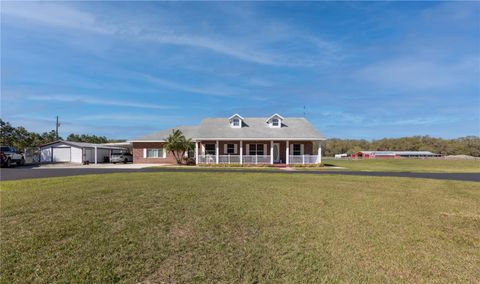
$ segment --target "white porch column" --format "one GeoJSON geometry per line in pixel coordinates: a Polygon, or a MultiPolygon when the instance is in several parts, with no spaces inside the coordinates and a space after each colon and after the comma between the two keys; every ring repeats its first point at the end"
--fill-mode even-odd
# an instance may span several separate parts
{"type": "Polygon", "coordinates": [[[240,140],[240,164],[243,164],[243,142],[244,141],[240,140]]]}
{"type": "Polygon", "coordinates": [[[271,143],[270,146],[270,163],[273,164],[274,164],[274,159],[273,154],[274,150],[273,145],[273,140],[269,142],[271,143]]]}
{"type": "Polygon", "coordinates": [[[96,146],[95,145],[94,150],[95,164],[97,164],[97,153],[98,151],[96,146]]]}
{"type": "Polygon", "coordinates": [[[322,160],[322,158],[321,145],[319,141],[318,148],[318,161],[317,159],[318,164],[321,164],[322,160]]]}
{"type": "Polygon", "coordinates": [[[289,162],[289,151],[290,145],[289,147],[289,142],[287,139],[286,144],[286,163],[288,166],[289,162]]]}
{"type": "Polygon", "coordinates": [[[217,139],[216,144],[216,164],[219,164],[219,142],[217,139]]]}
{"type": "Polygon", "coordinates": [[[198,166],[199,163],[199,159],[198,161],[199,155],[199,151],[198,153],[199,148],[198,145],[198,141],[196,141],[195,144],[195,161],[198,166]]]}

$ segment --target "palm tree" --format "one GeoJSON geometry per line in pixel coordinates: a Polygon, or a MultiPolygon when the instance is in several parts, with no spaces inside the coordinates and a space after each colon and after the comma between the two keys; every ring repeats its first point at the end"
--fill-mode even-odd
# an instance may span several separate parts
{"type": "Polygon", "coordinates": [[[182,164],[185,153],[193,149],[193,143],[191,139],[186,139],[182,132],[178,129],[173,129],[171,134],[167,137],[165,146],[166,150],[172,153],[172,154],[175,158],[177,162],[177,164],[182,164]]]}

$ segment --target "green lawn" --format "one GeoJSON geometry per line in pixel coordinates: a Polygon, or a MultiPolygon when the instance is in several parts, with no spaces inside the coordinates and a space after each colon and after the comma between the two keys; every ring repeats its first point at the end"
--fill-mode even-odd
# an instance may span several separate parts
{"type": "Polygon", "coordinates": [[[6,182],[1,182],[1,245],[0,274],[2,283],[57,282],[103,283],[108,282],[295,282],[477,282],[480,272],[480,183],[418,179],[340,176],[285,175],[262,173],[141,173],[98,175],[6,182]]]}
{"type": "Polygon", "coordinates": [[[348,170],[361,171],[393,171],[416,172],[475,172],[480,173],[480,160],[457,160],[423,159],[376,159],[354,160],[325,159],[321,162],[328,166],[335,166],[342,167],[348,170]]]}

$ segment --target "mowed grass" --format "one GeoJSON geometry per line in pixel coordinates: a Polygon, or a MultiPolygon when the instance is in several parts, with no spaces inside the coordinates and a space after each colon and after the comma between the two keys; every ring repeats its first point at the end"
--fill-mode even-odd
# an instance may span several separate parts
{"type": "Polygon", "coordinates": [[[104,283],[109,282],[294,282],[477,282],[480,274],[480,183],[418,179],[337,176],[287,175],[263,173],[130,173],[71,177],[7,182],[1,182],[1,283],[64,282],[104,283]]]}
{"type": "Polygon", "coordinates": [[[351,160],[329,159],[323,159],[323,165],[342,167],[348,170],[361,171],[392,171],[415,172],[441,172],[462,173],[469,172],[480,173],[480,160],[455,160],[433,159],[367,159],[351,160]]]}

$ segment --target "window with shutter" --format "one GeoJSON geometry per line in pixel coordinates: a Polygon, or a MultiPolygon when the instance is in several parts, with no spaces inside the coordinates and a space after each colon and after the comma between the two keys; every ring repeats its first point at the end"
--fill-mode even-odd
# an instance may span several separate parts
{"type": "Polygon", "coordinates": [[[291,154],[296,155],[301,155],[301,144],[293,144],[293,153],[291,154]]]}
{"type": "Polygon", "coordinates": [[[266,146],[265,145],[267,144],[249,144],[249,149],[248,154],[251,155],[265,155],[265,150],[266,146]]]}
{"type": "Polygon", "coordinates": [[[215,155],[216,153],[216,149],[215,144],[205,144],[205,154],[210,155],[215,155]]]}

